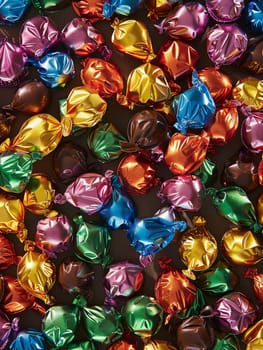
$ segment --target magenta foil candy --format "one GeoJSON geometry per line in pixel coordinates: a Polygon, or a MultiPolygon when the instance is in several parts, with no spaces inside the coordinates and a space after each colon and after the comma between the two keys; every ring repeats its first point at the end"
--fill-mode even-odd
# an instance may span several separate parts
{"type": "Polygon", "coordinates": [[[206,7],[210,15],[215,21],[220,22],[224,22],[226,23],[235,21],[239,19],[241,15],[241,13],[245,6],[244,1],[245,0],[206,0],[206,7]]]}

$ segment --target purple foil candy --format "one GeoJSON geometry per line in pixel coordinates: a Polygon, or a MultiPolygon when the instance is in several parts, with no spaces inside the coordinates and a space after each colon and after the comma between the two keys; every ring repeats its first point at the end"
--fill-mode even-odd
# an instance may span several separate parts
{"type": "Polygon", "coordinates": [[[247,47],[248,39],[246,33],[239,28],[236,24],[215,24],[210,30],[207,34],[207,52],[210,59],[213,62],[218,66],[231,64],[235,61],[246,51],[247,47]]]}
{"type": "Polygon", "coordinates": [[[19,319],[15,317],[11,323],[7,315],[1,310],[0,311],[0,350],[3,350],[7,348],[7,346],[8,342],[14,338],[16,333],[19,329],[18,327],[18,323],[19,319]]]}
{"type": "Polygon", "coordinates": [[[206,0],[206,6],[208,11],[210,15],[215,21],[219,22],[223,22],[227,23],[235,21],[239,19],[241,15],[241,13],[245,6],[244,1],[245,0],[206,0]]]}
{"type": "Polygon", "coordinates": [[[18,46],[8,41],[4,38],[0,38],[0,87],[11,87],[19,85],[20,81],[23,79],[26,74],[25,64],[28,58],[25,52],[18,46]]]}
{"type": "Polygon", "coordinates": [[[109,266],[109,270],[105,277],[104,285],[106,296],[105,300],[105,304],[116,306],[117,302],[114,300],[122,297],[126,298],[131,296],[141,288],[143,281],[143,277],[142,266],[128,262],[129,261],[123,261],[109,266]]]}
{"type": "Polygon", "coordinates": [[[255,321],[257,317],[257,309],[255,305],[253,305],[245,295],[239,292],[234,292],[230,294],[223,297],[218,300],[215,305],[215,319],[219,326],[225,331],[230,332],[236,334],[240,334],[247,330],[255,321]]]}
{"type": "Polygon", "coordinates": [[[263,151],[263,113],[261,112],[253,112],[249,113],[247,117],[243,120],[241,128],[241,137],[242,141],[246,148],[253,152],[258,153],[263,151]]]}
{"type": "Polygon", "coordinates": [[[104,38],[102,34],[92,25],[88,19],[82,18],[73,18],[62,30],[60,36],[60,40],[68,47],[73,50],[76,55],[84,57],[89,55],[97,51],[100,52],[103,57],[108,60],[111,56],[111,52],[104,43],[104,38]]]}
{"type": "Polygon", "coordinates": [[[193,1],[182,5],[178,6],[169,12],[167,16],[159,25],[154,25],[160,34],[165,33],[171,37],[176,39],[180,39],[193,40],[204,32],[208,23],[209,16],[204,6],[198,2],[193,1]]]}
{"type": "Polygon", "coordinates": [[[20,45],[26,52],[30,57],[38,58],[42,56],[49,48],[56,44],[58,40],[59,32],[55,25],[48,17],[44,16],[37,16],[30,19],[23,24],[20,31],[19,38],[20,45]]]}
{"type": "Polygon", "coordinates": [[[199,177],[192,175],[183,175],[174,177],[163,182],[160,189],[158,193],[158,197],[162,200],[166,200],[175,210],[180,211],[198,211],[201,207],[202,204],[201,199],[201,193],[204,189],[204,185],[199,177]]]}
{"type": "Polygon", "coordinates": [[[63,204],[67,201],[74,206],[81,209],[88,214],[91,215],[101,210],[105,204],[107,204],[111,198],[112,191],[111,182],[111,178],[112,172],[107,170],[105,176],[95,173],[86,173],[81,175],[72,183],[68,186],[63,196],[60,194],[55,197],[55,203],[63,204]]]}
{"type": "Polygon", "coordinates": [[[70,222],[68,218],[64,214],[59,214],[59,215],[42,219],[38,221],[37,226],[35,237],[36,246],[41,250],[44,251],[52,257],[54,258],[56,257],[56,253],[60,253],[66,251],[69,247],[72,241],[72,230],[70,222]]]}

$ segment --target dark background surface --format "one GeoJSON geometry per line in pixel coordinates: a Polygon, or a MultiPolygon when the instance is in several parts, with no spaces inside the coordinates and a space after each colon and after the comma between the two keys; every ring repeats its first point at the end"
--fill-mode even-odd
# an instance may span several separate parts
{"type": "MultiPolygon", "coordinates": [[[[216,237],[219,247],[218,260],[222,258],[220,247],[220,242],[223,234],[231,226],[228,222],[217,214],[209,197],[204,200],[201,210],[196,214],[204,216],[207,221],[206,227],[216,237]]],[[[154,296],[154,282],[159,271],[157,259],[163,255],[171,256],[175,265],[179,269],[184,267],[178,255],[177,243],[173,242],[165,249],[156,255],[153,266],[145,270],[145,278],[143,286],[139,293],[154,296]]],[[[106,43],[113,51],[112,61],[118,65],[126,83],[129,72],[134,68],[141,64],[141,61],[125,56],[114,49],[110,41],[112,30],[108,21],[102,21],[94,24],[104,35],[106,43]]],[[[110,248],[110,252],[114,262],[125,260],[138,263],[138,255],[127,240],[124,231],[113,231],[110,248]]],[[[137,107],[132,111],[118,105],[114,98],[107,99],[108,105],[107,112],[102,120],[112,122],[125,136],[128,121],[133,114],[142,108],[137,107]]],[[[56,88],[52,90],[52,98],[51,102],[45,111],[59,119],[58,99],[66,97],[73,87],[82,85],[80,79],[81,59],[74,57],[76,72],[75,78],[67,84],[65,88],[56,88]]],[[[217,163],[218,175],[215,187],[222,188],[220,177],[225,161],[239,150],[241,146],[240,135],[239,131],[229,144],[218,149],[218,153],[209,155],[210,159],[217,163]]],[[[158,187],[147,194],[142,196],[132,196],[136,204],[137,212],[139,217],[151,216],[161,207],[161,203],[156,195],[158,187]]],[[[95,279],[93,285],[93,297],[90,301],[90,305],[103,304],[104,298],[103,280],[104,272],[102,267],[95,265],[91,267],[95,272],[95,279]]],[[[59,183],[54,173],[52,163],[52,153],[34,164],[34,172],[41,172],[47,174],[56,184],[56,191],[61,192],[65,191],[65,186],[59,183]]],[[[148,27],[152,40],[155,54],[168,36],[158,34],[150,21],[146,17],[145,9],[139,9],[132,17],[143,21],[148,27]]],[[[26,14],[21,21],[13,26],[1,26],[0,31],[12,41],[18,44],[18,34],[23,21],[37,15],[37,11],[32,7],[26,14]]],[[[76,14],[69,5],[68,8],[47,14],[61,30],[76,14]]],[[[21,328],[33,327],[33,328],[41,329],[41,317],[34,311],[27,311],[19,314],[21,328]]],[[[205,35],[203,37],[189,43],[200,52],[200,60],[197,69],[213,65],[207,57],[205,45],[205,35]]],[[[235,290],[242,291],[252,300],[256,302],[252,288],[252,281],[242,277],[243,268],[233,267],[240,277],[240,281],[235,290]]],[[[56,304],[61,305],[70,303],[72,298],[56,283],[50,294],[56,296],[56,304]]],[[[42,217],[26,212],[25,224],[29,232],[28,238],[33,240],[37,221],[42,217]]],[[[0,88],[0,106],[10,103],[17,88],[0,88]]],[[[238,67],[226,66],[221,69],[231,76],[234,84],[239,77],[251,75],[247,72],[241,71],[238,67]]],[[[54,207],[71,218],[80,211],[69,205],[54,207]]],[[[162,327],[161,331],[155,337],[159,339],[170,339],[176,345],[175,334],[170,334],[166,328],[162,327]]],[[[82,146],[89,152],[86,145],[87,130],[79,137],[70,136],[69,139],[82,146]]],[[[163,179],[167,179],[173,176],[164,164],[159,164],[157,167],[159,176],[163,179]]],[[[19,114],[12,126],[12,135],[16,134],[22,123],[27,117],[19,114]]],[[[115,170],[119,162],[119,160],[97,166],[101,173],[108,169],[115,170]]],[[[23,255],[23,245],[19,243],[15,236],[9,235],[9,237],[15,244],[17,255],[23,255]]],[[[249,198],[255,203],[263,188],[258,187],[255,191],[249,194],[249,198]]],[[[59,255],[55,262],[57,267],[65,256],[72,255],[74,251],[71,249],[65,253],[59,255]]],[[[38,77],[35,68],[29,68],[28,80],[38,77]]],[[[4,275],[16,275],[16,266],[13,266],[6,271],[2,271],[4,275]]],[[[206,295],[207,303],[213,305],[216,298],[206,295]]],[[[77,339],[85,339],[84,332],[77,333],[77,339]]],[[[186,79],[178,83],[184,87],[186,87],[186,79]]],[[[242,18],[240,23],[247,32],[242,18]]],[[[258,264],[258,268],[262,271],[262,264],[258,264]]],[[[212,26],[214,22],[211,20],[208,26],[212,26]]],[[[240,336],[240,343],[244,346],[240,336]]],[[[99,349],[103,347],[96,344],[99,349]]],[[[91,160],[95,161],[90,154],[91,160]]],[[[84,214],[85,219],[89,217],[84,214]]]]}

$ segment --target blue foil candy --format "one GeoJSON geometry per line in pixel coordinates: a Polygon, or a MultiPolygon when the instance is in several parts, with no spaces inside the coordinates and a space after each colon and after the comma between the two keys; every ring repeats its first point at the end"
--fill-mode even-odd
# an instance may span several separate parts
{"type": "Polygon", "coordinates": [[[29,0],[0,0],[0,23],[9,24],[13,24],[19,20],[23,15],[31,3],[31,1],[29,0]]]}
{"type": "Polygon", "coordinates": [[[205,83],[202,82],[198,77],[198,73],[194,70],[192,74],[192,81],[193,87],[185,91],[179,95],[174,97],[172,105],[173,110],[176,116],[177,121],[174,125],[174,127],[184,134],[187,133],[187,128],[202,128],[206,126],[213,116],[216,110],[216,107],[213,99],[205,83]]]}
{"type": "Polygon", "coordinates": [[[107,18],[111,17],[114,13],[119,14],[125,16],[127,16],[137,8],[141,1],[142,0],[111,0],[107,2],[104,3],[102,13],[105,18],[107,18]]]}
{"type": "Polygon", "coordinates": [[[108,204],[99,212],[100,216],[106,225],[112,229],[126,229],[134,222],[135,216],[135,206],[133,202],[124,192],[121,184],[117,175],[113,175],[111,179],[112,191],[112,195],[110,200],[108,204]]]}
{"type": "Polygon", "coordinates": [[[251,31],[258,34],[262,34],[263,32],[263,1],[258,0],[260,1],[253,1],[248,3],[246,10],[246,19],[250,27],[251,31]]]}
{"type": "Polygon", "coordinates": [[[45,55],[38,60],[34,59],[30,59],[27,61],[37,68],[37,70],[41,79],[47,86],[51,88],[60,87],[64,87],[68,81],[74,77],[75,73],[74,63],[71,57],[67,54],[63,52],[53,52],[45,55]]]}
{"type": "Polygon", "coordinates": [[[127,237],[130,243],[141,256],[151,255],[163,249],[173,240],[176,230],[183,231],[187,228],[186,222],[182,221],[175,221],[171,222],[160,217],[149,217],[142,219],[136,219],[133,225],[128,229],[127,233],[127,237]]]}
{"type": "Polygon", "coordinates": [[[29,330],[19,332],[15,339],[12,342],[9,346],[10,350],[44,350],[48,348],[47,341],[47,339],[44,333],[33,329],[27,329],[29,330]]]}

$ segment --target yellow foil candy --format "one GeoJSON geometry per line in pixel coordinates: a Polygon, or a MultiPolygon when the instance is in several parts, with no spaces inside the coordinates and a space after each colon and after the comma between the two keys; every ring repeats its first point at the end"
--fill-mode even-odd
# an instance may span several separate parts
{"type": "Polygon", "coordinates": [[[259,238],[248,229],[235,227],[225,232],[222,239],[222,251],[226,258],[232,263],[239,265],[253,265],[257,263],[263,259],[263,247],[260,242],[259,238]]]}
{"type": "Polygon", "coordinates": [[[56,279],[56,268],[54,264],[48,258],[46,254],[34,251],[34,242],[30,241],[26,241],[25,247],[26,253],[20,260],[17,267],[17,278],[21,286],[29,293],[42,300],[45,304],[50,305],[54,303],[54,298],[47,294],[55,283],[56,279]]]}
{"type": "Polygon", "coordinates": [[[162,69],[150,63],[146,63],[136,68],[130,73],[128,77],[127,84],[126,96],[128,100],[131,104],[131,109],[133,106],[133,104],[143,104],[152,105],[159,102],[165,101],[170,98],[176,93],[180,93],[180,87],[174,84],[172,92],[170,85],[169,85],[162,69]]]}
{"type": "Polygon", "coordinates": [[[263,81],[253,77],[247,77],[238,81],[232,91],[233,98],[238,101],[247,106],[249,106],[254,110],[259,110],[263,108],[263,81]]]}
{"type": "Polygon", "coordinates": [[[66,107],[66,114],[62,117],[63,129],[63,136],[67,136],[70,134],[72,125],[76,127],[83,128],[90,128],[94,126],[99,122],[100,122],[106,111],[107,107],[107,102],[101,98],[99,94],[90,91],[84,86],[80,86],[72,89],[70,93],[67,98],[66,107]]]}
{"type": "Polygon", "coordinates": [[[45,156],[52,152],[58,145],[62,137],[62,125],[56,118],[49,114],[38,114],[31,117],[24,122],[21,127],[18,133],[14,139],[11,146],[12,149],[26,153],[39,152],[43,156],[45,156]]]}
{"type": "Polygon", "coordinates": [[[114,29],[111,40],[113,44],[117,50],[123,53],[142,60],[148,62],[155,58],[156,55],[153,53],[153,49],[150,36],[146,27],[144,24],[138,21],[130,19],[131,20],[125,20],[120,22],[116,17],[112,25],[114,29]]]}
{"type": "Polygon", "coordinates": [[[244,340],[247,345],[246,350],[262,350],[263,346],[263,320],[261,319],[246,331],[244,335],[244,340]]]}
{"type": "Polygon", "coordinates": [[[55,192],[50,181],[47,176],[40,174],[32,174],[30,181],[24,193],[23,202],[26,209],[35,214],[46,215],[50,212],[50,208],[52,204],[54,198],[55,192]]]}
{"type": "Polygon", "coordinates": [[[190,229],[183,233],[179,243],[179,254],[182,260],[188,267],[188,269],[182,271],[186,276],[192,279],[197,279],[192,271],[204,271],[208,269],[214,262],[217,256],[218,252],[217,243],[214,237],[204,226],[206,222],[204,218],[195,216],[193,219],[193,223],[194,227],[190,229]]]}
{"type": "Polygon", "coordinates": [[[27,231],[24,225],[24,218],[25,212],[24,207],[20,199],[15,198],[7,195],[0,194],[0,234],[16,233],[18,238],[22,242],[24,241],[27,235],[27,231]]]}
{"type": "Polygon", "coordinates": [[[145,345],[144,346],[143,350],[177,350],[172,344],[165,340],[161,340],[155,339],[156,340],[151,340],[145,345]]]}

